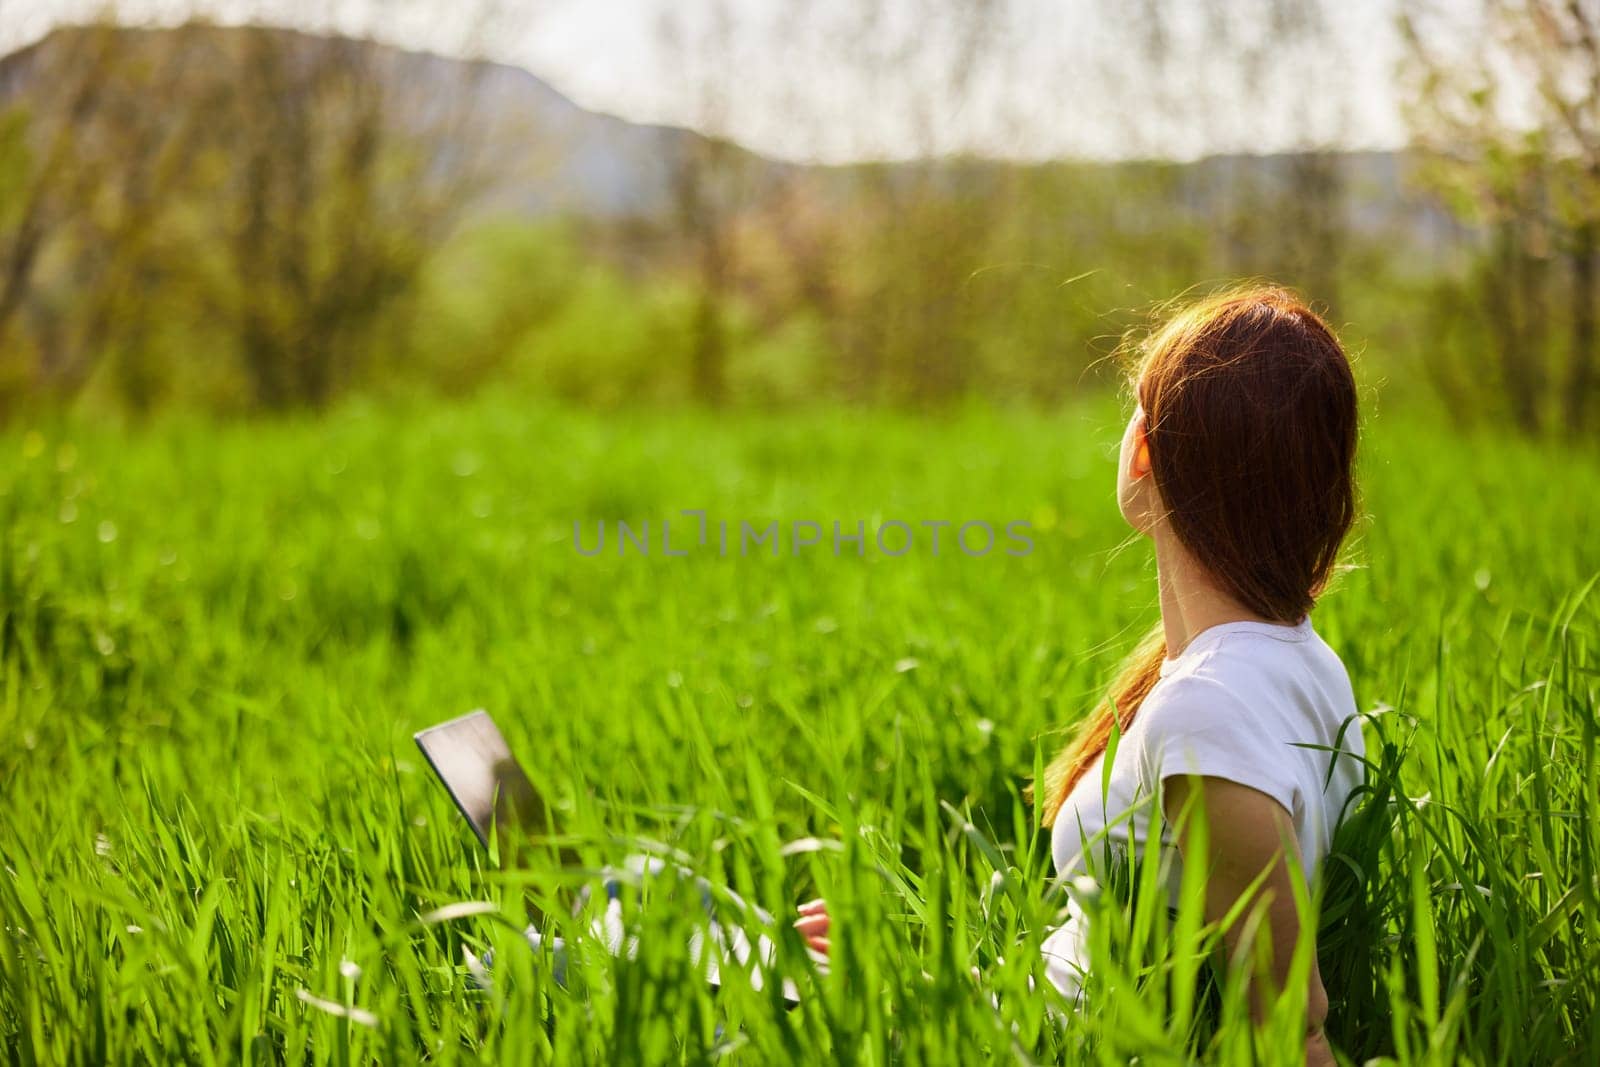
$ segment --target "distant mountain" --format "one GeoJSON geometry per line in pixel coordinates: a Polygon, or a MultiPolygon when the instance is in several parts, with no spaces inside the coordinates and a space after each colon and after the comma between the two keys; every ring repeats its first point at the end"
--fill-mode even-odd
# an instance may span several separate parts
{"type": "Polygon", "coordinates": [[[672,207],[674,173],[702,135],[685,129],[641,124],[586,110],[525,69],[501,64],[472,64],[431,54],[397,53],[398,66],[408,83],[437,85],[439,92],[470,92],[469,108],[513,142],[497,154],[506,171],[495,183],[493,198],[504,206],[533,215],[571,213],[586,217],[658,216],[672,207]]]}
{"type": "MultiPolygon", "coordinates": [[[[444,99],[459,112],[475,114],[494,135],[491,156],[499,173],[491,175],[489,198],[499,206],[535,215],[560,212],[598,218],[660,214],[673,203],[673,175],[683,158],[705,138],[687,129],[640,124],[585,110],[530,72],[516,67],[400,50],[374,42],[338,41],[363,51],[362,59],[391,83],[397,100],[424,102],[419,107],[430,107],[444,99]]],[[[270,32],[291,55],[329,44],[329,39],[293,30],[190,25],[179,29],[60,27],[37,42],[0,59],[0,105],[58,94],[60,88],[52,74],[92,60],[109,42],[122,60],[170,61],[180,34],[203,34],[212,45],[248,33],[270,32]]],[[[762,167],[778,167],[740,149],[741,153],[762,167]]]]}
{"type": "MultiPolygon", "coordinates": [[[[704,136],[687,129],[640,124],[584,109],[533,74],[521,68],[400,50],[376,43],[334,39],[340,48],[353,48],[413,100],[446,101],[474,114],[495,132],[486,203],[496,209],[532,216],[567,214],[599,221],[627,218],[659,218],[675,208],[675,178],[691,153],[706,148],[704,136]]],[[[249,32],[270,32],[287,44],[289,53],[328,45],[331,40],[292,30],[193,26],[179,29],[117,29],[63,28],[0,61],[0,105],[55,91],[46,72],[93,50],[85,46],[93,34],[111,32],[118,47],[158,55],[175,44],[175,34],[202,32],[220,41],[249,32]]],[[[1444,216],[1407,193],[1408,157],[1395,152],[1339,153],[1335,170],[1348,195],[1349,226],[1376,233],[1399,226],[1426,245],[1435,246],[1459,239],[1459,230],[1444,216]]],[[[1309,157],[1289,155],[1255,156],[1214,157],[1178,167],[1177,198],[1202,218],[1211,215],[1239,189],[1290,186],[1309,157]]],[[[808,172],[823,188],[846,190],[850,167],[810,167],[769,160],[740,148],[722,146],[740,157],[745,203],[755,202],[784,179],[808,172]]],[[[968,168],[999,173],[1012,166],[1049,167],[1055,164],[1012,164],[1001,161],[967,161],[968,168]]],[[[877,173],[909,172],[921,164],[876,165],[877,173]]],[[[1105,163],[1106,168],[1142,168],[1151,164],[1105,163]]]]}

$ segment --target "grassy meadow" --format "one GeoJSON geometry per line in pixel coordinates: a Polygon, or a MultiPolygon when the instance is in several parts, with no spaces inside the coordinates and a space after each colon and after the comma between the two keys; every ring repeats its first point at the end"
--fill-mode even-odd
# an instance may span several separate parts
{"type": "MultiPolygon", "coordinates": [[[[1150,553],[1128,539],[1111,498],[1121,411],[1101,400],[1046,415],[975,409],[938,419],[871,412],[587,414],[496,396],[448,405],[346,405],[329,414],[226,425],[176,417],[136,430],[72,420],[0,432],[0,1045],[8,1062],[943,1062],[1291,1062],[1300,1030],[1293,996],[1259,1029],[1229,995],[1213,1017],[1195,1007],[1192,977],[1215,930],[1107,900],[1088,1009],[1056,1023],[1037,993],[1039,940],[1062,904],[1022,786],[1156,616],[1150,553]],[[717,994],[695,979],[681,946],[703,916],[698,896],[661,879],[629,911],[641,938],[636,958],[620,963],[579,940],[562,985],[520,935],[530,903],[559,916],[561,895],[641,847],[662,850],[781,916],[818,894],[835,910],[834,967],[819,978],[781,921],[779,967],[811,991],[797,1011],[736,975],[717,994]],[[411,743],[413,731],[480,706],[493,712],[524,764],[561,809],[585,868],[500,871],[485,858],[411,743]],[[691,541],[697,508],[713,523],[819,522],[824,541],[797,554],[662,556],[658,523],[672,519],[675,549],[691,541]],[[971,556],[929,543],[925,520],[1031,523],[1032,554],[971,556]],[[917,543],[907,555],[832,553],[832,522],[911,523],[917,543]],[[653,552],[580,556],[572,526],[649,521],[653,552]]],[[[1324,941],[1336,1043],[1360,1063],[1592,1063],[1600,1053],[1600,838],[1595,737],[1600,706],[1600,462],[1591,454],[1495,436],[1465,437],[1370,407],[1361,461],[1365,513],[1315,625],[1346,659],[1363,710],[1378,799],[1341,871],[1345,935],[1324,941]]]]}

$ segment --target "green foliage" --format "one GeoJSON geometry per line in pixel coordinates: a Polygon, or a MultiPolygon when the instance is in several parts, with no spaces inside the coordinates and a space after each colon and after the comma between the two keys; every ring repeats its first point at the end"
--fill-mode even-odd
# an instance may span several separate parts
{"type": "MultiPolygon", "coordinates": [[[[634,411],[625,421],[494,396],[451,408],[346,406],[321,419],[229,425],[165,420],[135,437],[98,424],[42,424],[0,442],[0,1046],[10,1062],[846,1061],[1290,1062],[1304,1003],[1291,995],[1258,1031],[1230,982],[1210,1009],[1194,988],[1217,932],[1186,911],[1102,899],[1090,1009],[1055,1022],[1040,991],[1039,941],[1063,904],[1020,785],[1101,691],[1122,649],[1154,612],[1153,573],[1142,547],[1127,548],[1109,487],[1119,416],[1108,404],[1044,414],[973,410],[949,421],[825,411],[771,418],[634,411]],[[564,990],[520,935],[526,909],[593,877],[543,861],[514,876],[488,865],[410,743],[412,730],[480,705],[494,712],[523,761],[564,813],[583,862],[595,869],[653,841],[781,917],[810,895],[827,896],[837,921],[832,977],[816,979],[780,920],[780,967],[814,992],[796,1012],[734,975],[716,995],[692,976],[680,945],[703,915],[697,895],[669,880],[652,884],[637,918],[643,942],[631,963],[580,950],[564,990]],[[675,545],[694,527],[685,507],[728,521],[1032,520],[1036,551],[1026,558],[832,553],[831,546],[747,558],[577,555],[572,522],[672,520],[675,545]],[[492,948],[488,989],[474,975],[492,948]]],[[[1323,959],[1341,1048],[1402,1063],[1587,1063],[1600,1043],[1595,743],[1600,694],[1592,512],[1600,470],[1584,457],[1378,417],[1363,448],[1366,508],[1348,571],[1317,611],[1317,626],[1350,665],[1375,765],[1370,803],[1343,831],[1325,896],[1323,959]],[[1559,468],[1560,494],[1528,475],[1559,468]]]]}
{"type": "Polygon", "coordinates": [[[601,406],[615,406],[624,402],[649,403],[685,398],[694,294],[677,285],[634,286],[600,265],[581,270],[569,298],[544,327],[524,337],[513,351],[515,374],[547,394],[601,406]]]}
{"type": "MultiPolygon", "coordinates": [[[[686,403],[798,407],[829,400],[947,410],[975,400],[1052,405],[1105,382],[1107,358],[1158,302],[1247,276],[1295,286],[1366,347],[1370,377],[1443,407],[1456,419],[1588,440],[1600,394],[1600,190],[1593,86],[1582,11],[1551,8],[1531,37],[1514,8],[1485,14],[1506,33],[1479,34],[1434,56],[1431,33],[1409,30],[1418,148],[1394,155],[1315,149],[1286,156],[1221,156],[1191,162],[1031,163],[952,157],[834,167],[783,166],[688,131],[662,135],[660,157],[618,186],[640,193],[641,215],[624,216],[561,187],[572,145],[483,88],[492,68],[261,26],[134,29],[107,23],[59,30],[7,60],[12,93],[0,121],[0,418],[79,403],[97,413],[320,408],[353,395],[467,392],[513,381],[542,396],[603,408],[686,403]],[[1504,124],[1505,95],[1480,38],[1528,59],[1542,86],[1525,121],[1504,124]],[[536,202],[572,218],[520,215],[536,202]],[[1463,69],[1430,69],[1445,54],[1463,69]]],[[[614,169],[633,169],[619,137],[614,169]]],[[[594,161],[608,149],[595,119],[594,161]]]]}
{"type": "Polygon", "coordinates": [[[420,378],[452,393],[479,387],[485,379],[503,373],[508,354],[524,341],[530,331],[546,325],[573,293],[585,268],[573,236],[560,227],[504,223],[472,226],[447,245],[425,274],[412,345],[420,378]]]}
{"type": "Polygon", "coordinates": [[[26,182],[26,177],[33,165],[32,154],[27,140],[28,118],[26,111],[20,108],[10,108],[0,113],[0,232],[7,233],[17,224],[17,210],[26,182]]]}
{"type": "MultiPolygon", "coordinates": [[[[688,282],[658,275],[636,279],[580,250],[581,236],[571,226],[500,220],[471,228],[445,249],[423,288],[412,346],[418,383],[448,391],[471,391],[494,381],[509,382],[530,393],[600,409],[687,403],[698,294],[688,282]]],[[[800,406],[827,394],[828,342],[824,325],[802,311],[764,328],[749,308],[736,302],[723,309],[723,327],[732,349],[727,370],[730,396],[738,402],[758,406],[800,406]]]]}

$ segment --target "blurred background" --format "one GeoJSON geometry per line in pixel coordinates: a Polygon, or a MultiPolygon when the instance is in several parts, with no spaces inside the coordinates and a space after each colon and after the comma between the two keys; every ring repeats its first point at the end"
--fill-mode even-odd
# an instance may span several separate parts
{"type": "Polygon", "coordinates": [[[1164,300],[1247,275],[1294,285],[1327,310],[1386,403],[1436,409],[1461,424],[1498,423],[1530,435],[1590,435],[1600,422],[1595,309],[1600,226],[1600,6],[1583,0],[1141,0],[1112,7],[1066,0],[828,0],[244,2],[0,0],[0,419],[70,407],[133,420],[167,409],[227,414],[325,407],[353,394],[447,396],[497,386],[593,407],[875,405],[938,409],[974,401],[1047,406],[1112,383],[1118,342],[1164,300]]]}
{"type": "MultiPolygon", "coordinates": [[[[1056,909],[1047,843],[1021,793],[1158,612],[1155,567],[1116,509],[1113,462],[1126,412],[1116,355],[1170,301],[1250,277],[1297,287],[1341,330],[1363,381],[1362,519],[1315,625],[1348,664],[1370,751],[1391,769],[1323,913],[1333,1038],[1356,1062],[1594,1064],[1600,1043],[1600,739],[1600,448],[1600,0],[21,0],[0,0],[0,740],[0,1062],[332,1062],[970,1062],[975,1058],[1132,1062],[1286,1062],[1233,1022],[1207,1050],[1188,1023],[1197,953],[1141,919],[1108,954],[1107,1007],[1060,1028],[1029,992],[1056,909]],[[701,903],[663,896],[637,968],[583,965],[579,1001],[557,993],[550,957],[523,952],[524,888],[551,904],[584,870],[494,871],[415,751],[413,731],[478,707],[490,709],[595,869],[658,842],[777,915],[824,895],[845,931],[826,1002],[792,1014],[729,985],[714,999],[677,951],[701,903]],[[779,537],[749,554],[686,548],[695,516],[779,537]],[[938,547],[928,527],[974,520],[1001,534],[987,556],[938,547]],[[883,551],[892,523],[915,529],[914,550],[883,551]],[[1037,552],[1007,555],[1014,522],[1026,522],[1037,552]],[[500,958],[487,997],[477,959],[500,958]]],[[[1302,1048],[1300,1022],[1279,1011],[1281,1048],[1302,1048]]]]}

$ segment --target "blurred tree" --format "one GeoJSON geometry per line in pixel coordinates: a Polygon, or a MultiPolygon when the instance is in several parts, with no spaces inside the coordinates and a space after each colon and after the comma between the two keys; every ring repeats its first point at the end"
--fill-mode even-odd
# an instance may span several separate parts
{"type": "Polygon", "coordinates": [[[670,166],[674,223],[696,280],[689,371],[691,395],[703,403],[718,405],[726,400],[728,369],[728,303],[736,267],[732,223],[747,194],[747,153],[722,137],[732,87],[726,61],[733,44],[732,17],[726,5],[719,0],[702,9],[671,8],[662,13],[657,29],[667,51],[685,74],[696,127],[710,135],[682,138],[670,166]]]}
{"type": "MultiPolygon", "coordinates": [[[[44,59],[45,74],[54,90],[41,107],[10,107],[0,114],[0,210],[0,414],[35,396],[72,392],[88,374],[88,362],[79,354],[69,355],[53,334],[53,325],[34,302],[40,270],[55,234],[84,217],[99,191],[99,175],[84,163],[79,132],[107,96],[108,62],[115,36],[104,29],[77,34],[68,46],[44,59]]],[[[0,72],[0,84],[17,79],[17,67],[31,59],[11,57],[0,72]]]]}
{"type": "Polygon", "coordinates": [[[736,266],[731,232],[733,211],[737,200],[743,150],[717,137],[693,137],[685,140],[671,170],[675,220],[696,281],[690,356],[691,395],[703,402],[717,406],[726,400],[728,351],[727,320],[731,285],[736,266]]]}
{"type": "Polygon", "coordinates": [[[152,347],[174,321],[195,324],[186,347],[210,349],[218,341],[235,357],[248,402],[268,408],[322,404],[381,365],[403,363],[408,350],[408,314],[427,265],[472,206],[482,178],[473,86],[482,65],[412,56],[366,42],[259,27],[226,28],[194,23],[172,30],[146,31],[104,26],[58,30],[12,66],[30,64],[28,108],[14,107],[0,143],[0,171],[21,188],[0,219],[0,336],[9,366],[32,359],[34,370],[6,376],[24,390],[70,396],[98,363],[110,359],[126,400],[137,408],[154,402],[174,373],[204,356],[157,356],[152,347]]]}
{"type": "Polygon", "coordinates": [[[1410,119],[1427,162],[1422,176],[1460,217],[1484,225],[1488,238],[1477,271],[1482,307],[1498,353],[1497,387],[1503,391],[1518,426],[1537,433],[1554,414],[1570,436],[1586,432],[1600,387],[1596,366],[1597,229],[1600,225],[1600,6],[1565,0],[1486,0],[1443,8],[1427,0],[1406,0],[1402,20],[1411,84],[1410,119]],[[1564,344],[1551,341],[1557,330],[1565,332],[1564,344]],[[1565,373],[1557,362],[1565,348],[1565,373]]]}
{"type": "MultiPolygon", "coordinates": [[[[314,38],[263,28],[248,28],[193,44],[211,49],[218,61],[204,70],[205,83],[188,87],[189,98],[205,102],[211,113],[204,145],[214,167],[196,191],[212,205],[202,221],[201,248],[213,250],[198,278],[203,302],[231,329],[257,400],[267,407],[322,403],[361,376],[371,358],[404,359],[404,318],[426,264],[465,214],[476,180],[469,148],[471,86],[407,84],[398,54],[355,40],[314,38]]],[[[472,76],[473,67],[440,65],[441,77],[472,76]]]]}
{"type": "Polygon", "coordinates": [[[25,56],[0,62],[0,100],[23,101],[0,130],[1,404],[101,388],[134,409],[186,398],[216,407],[316,405],[388,378],[460,391],[495,374],[524,375],[540,389],[585,402],[798,402],[821,395],[937,407],[975,395],[1051,402],[1088,385],[1127,330],[1160,300],[1242,275],[1270,276],[1428,356],[1426,370],[1449,401],[1490,395],[1530,427],[1544,419],[1553,346],[1571,348],[1565,420],[1577,428],[1592,383],[1593,305],[1576,297],[1595,285],[1586,156],[1546,146],[1456,189],[1491,190],[1497,222],[1470,272],[1390,286],[1412,235],[1372,209],[1393,200],[1394,164],[1334,150],[1344,88],[1328,0],[1138,1],[1134,17],[1075,24],[1010,3],[872,2],[824,11],[797,4],[754,15],[724,3],[671,9],[658,27],[701,132],[631,127],[584,113],[550,92],[574,129],[488,130],[526,76],[501,69],[480,93],[481,65],[260,27],[61,31],[25,56]],[[885,123],[917,132],[910,159],[820,167],[769,161],[715,135],[756,106],[780,123],[821,121],[782,96],[754,102],[738,79],[753,54],[748,33],[794,46],[797,85],[821,63],[885,123]],[[997,150],[1027,152],[1039,122],[1083,122],[1080,100],[998,92],[1034,34],[1101,35],[1076,83],[1132,162],[1017,162],[950,153],[953,126],[978,112],[1017,135],[997,150]],[[548,153],[561,180],[617,186],[605,200],[553,200],[549,185],[509,178],[491,142],[548,153]],[[1497,354],[1495,390],[1475,388],[1459,366],[1487,349],[1497,354]],[[1248,151],[1258,139],[1280,141],[1287,122],[1304,150],[1271,157],[1248,151]],[[1457,309],[1475,319],[1439,345],[1420,322],[1455,323],[1457,309]],[[6,88],[29,61],[36,66],[23,95],[6,88]],[[1279,81],[1285,54],[1294,56],[1294,98],[1279,81]],[[1184,162],[1197,145],[1229,147],[1229,154],[1184,162]],[[564,227],[553,213],[575,204],[581,221],[564,227]],[[1569,329],[1539,309],[1572,311],[1569,329]],[[1431,302],[1407,310],[1402,291],[1431,302]]]}

